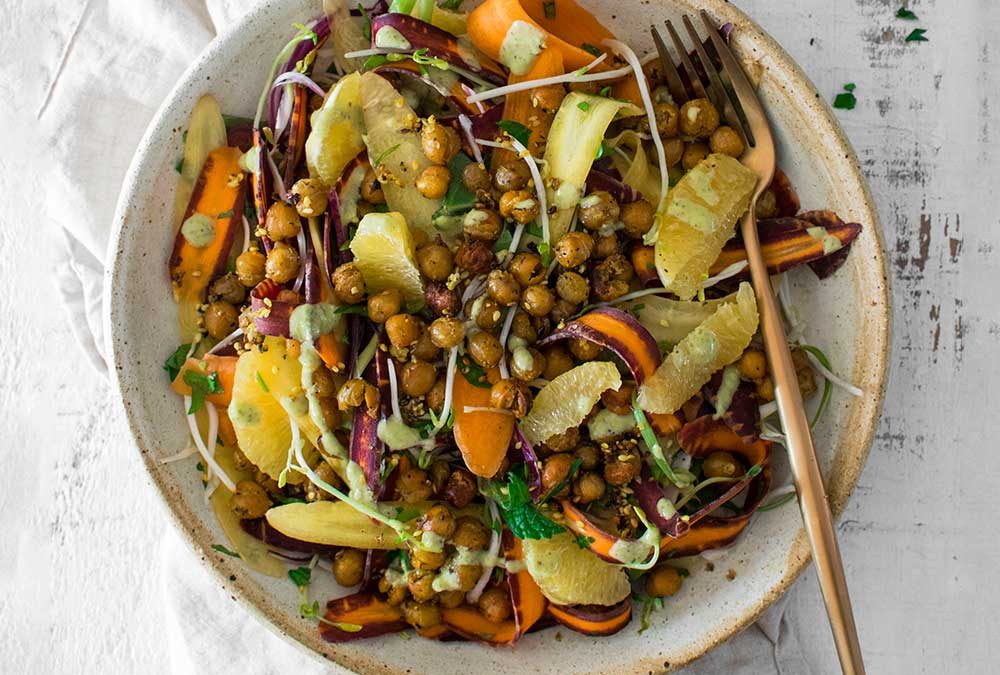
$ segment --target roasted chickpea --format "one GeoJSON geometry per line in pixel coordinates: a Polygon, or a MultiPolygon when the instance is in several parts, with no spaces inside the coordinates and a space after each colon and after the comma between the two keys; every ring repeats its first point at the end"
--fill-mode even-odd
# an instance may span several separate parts
{"type": "Polygon", "coordinates": [[[527,382],[534,380],[541,376],[545,369],[545,358],[540,351],[533,348],[526,348],[514,351],[509,365],[511,374],[515,378],[527,382]]]}
{"type": "Polygon", "coordinates": [[[443,242],[438,241],[419,248],[416,253],[417,262],[421,272],[426,277],[435,281],[445,281],[450,276],[454,269],[454,260],[451,252],[443,242]]]}
{"type": "Polygon", "coordinates": [[[509,270],[519,284],[524,287],[541,283],[546,279],[546,271],[545,267],[541,265],[541,259],[537,254],[529,252],[519,252],[513,258],[509,266],[509,270]]]}
{"type": "Polygon", "coordinates": [[[433,488],[429,480],[426,472],[417,468],[408,468],[400,472],[397,478],[396,490],[401,500],[408,503],[414,503],[427,500],[433,495],[433,488]]]}
{"type": "Polygon", "coordinates": [[[491,298],[501,306],[508,307],[516,304],[521,296],[521,288],[511,273],[498,269],[494,269],[489,274],[487,278],[487,292],[491,298]]]}
{"type": "Polygon", "coordinates": [[[737,366],[739,373],[744,379],[753,380],[757,380],[764,377],[767,373],[767,361],[764,352],[756,349],[748,349],[743,353],[738,362],[737,366]]]}
{"type": "Polygon", "coordinates": [[[629,236],[636,239],[640,238],[650,230],[654,221],[655,210],[652,204],[645,199],[641,199],[621,206],[621,217],[625,233],[629,236]]]}
{"type": "Polygon", "coordinates": [[[546,348],[543,352],[546,359],[546,367],[543,376],[546,380],[551,380],[573,368],[573,361],[568,351],[561,345],[556,344],[546,348]]]}
{"type": "Polygon", "coordinates": [[[440,199],[444,197],[448,190],[451,175],[447,167],[438,165],[433,165],[424,169],[417,177],[415,181],[415,186],[420,193],[425,197],[429,199],[440,199]]]}
{"type": "Polygon", "coordinates": [[[430,324],[429,330],[430,338],[435,345],[443,349],[449,349],[460,344],[464,337],[464,325],[460,319],[443,317],[435,320],[430,324]]]}
{"type": "Polygon", "coordinates": [[[433,387],[437,379],[437,370],[431,363],[417,360],[406,363],[402,368],[400,374],[400,384],[402,392],[406,395],[412,397],[418,397],[427,394],[433,387]]]}
{"type": "Polygon", "coordinates": [[[737,158],[743,154],[744,148],[744,144],[738,133],[732,128],[728,126],[719,126],[711,135],[709,141],[709,145],[712,152],[728,155],[732,157],[737,158]]]}
{"type": "Polygon", "coordinates": [[[438,595],[438,602],[439,606],[448,609],[453,609],[462,605],[465,601],[465,597],[466,593],[460,590],[450,590],[441,592],[438,595]]]}
{"type": "Polygon", "coordinates": [[[241,283],[246,287],[253,287],[265,279],[265,255],[261,252],[255,249],[249,249],[239,255],[236,260],[236,273],[241,283]]]}
{"type": "Polygon", "coordinates": [[[495,586],[486,589],[479,598],[478,604],[478,608],[481,614],[489,621],[495,623],[500,623],[510,618],[513,613],[513,609],[509,592],[506,590],[495,586]]]}
{"type": "Polygon", "coordinates": [[[633,382],[623,382],[618,390],[609,389],[602,393],[601,400],[607,410],[617,415],[627,415],[632,413],[632,407],[631,400],[636,387],[633,382]]]}
{"type": "Polygon", "coordinates": [[[465,214],[463,218],[463,231],[467,239],[488,242],[492,242],[498,238],[503,228],[502,222],[496,212],[491,209],[475,208],[465,214]]]}
{"type": "Polygon", "coordinates": [[[568,320],[578,312],[580,305],[577,303],[573,303],[559,297],[556,301],[550,314],[547,318],[557,325],[568,320]]]}
{"type": "Polygon", "coordinates": [[[244,480],[237,483],[236,490],[230,498],[230,507],[235,515],[242,519],[261,518],[271,506],[271,500],[266,490],[256,482],[244,480]]]}
{"type": "Polygon", "coordinates": [[[600,236],[595,239],[593,254],[594,259],[603,260],[620,252],[620,246],[617,238],[615,234],[609,234],[600,236]]]}
{"type": "Polygon", "coordinates": [[[427,570],[434,570],[438,569],[444,564],[446,557],[443,551],[433,551],[421,548],[416,548],[411,552],[410,557],[412,564],[416,569],[427,570]]]}
{"type": "Polygon", "coordinates": [[[573,454],[575,459],[580,459],[580,469],[584,471],[590,471],[597,467],[601,457],[600,453],[595,445],[588,444],[584,444],[579,446],[575,449],[573,454]]]}
{"type": "Polygon", "coordinates": [[[246,298],[246,290],[239,278],[236,274],[228,273],[214,280],[209,287],[208,292],[208,298],[210,302],[218,300],[221,300],[237,306],[241,304],[246,298]]]}
{"type": "Polygon", "coordinates": [[[583,232],[569,232],[561,237],[557,243],[554,250],[555,258],[563,268],[574,268],[586,262],[593,252],[594,240],[590,234],[583,232]]]}
{"type": "Polygon", "coordinates": [[[330,429],[336,429],[341,423],[343,419],[337,402],[336,395],[319,399],[320,410],[326,427],[330,429]]]}
{"type": "MultiPolygon", "coordinates": [[[[672,138],[677,136],[679,124],[679,113],[678,109],[674,104],[665,102],[653,104],[654,112],[658,134],[663,138],[672,138]]],[[[644,116],[640,126],[640,130],[649,133],[649,126],[647,118],[644,116]]]]}
{"type": "Polygon", "coordinates": [[[633,268],[640,278],[644,281],[656,277],[655,256],[655,249],[651,246],[635,246],[632,250],[630,258],[633,268]]]}
{"type": "Polygon", "coordinates": [[[706,144],[699,142],[695,142],[687,145],[682,156],[681,163],[683,168],[688,171],[692,170],[696,166],[707,157],[710,151],[706,144]]]}
{"type": "Polygon", "coordinates": [[[775,192],[772,189],[766,188],[757,201],[755,211],[755,216],[759,219],[770,218],[778,215],[777,200],[775,192]]]}
{"type": "Polygon", "coordinates": [[[419,339],[423,330],[423,325],[421,320],[414,315],[403,313],[392,315],[385,323],[385,329],[390,342],[393,346],[400,349],[408,347],[419,339]]]}
{"type": "Polygon", "coordinates": [[[465,565],[456,565],[455,569],[459,590],[464,594],[473,589],[477,583],[482,573],[482,566],[475,564],[469,564],[465,565]]]}
{"type": "Polygon", "coordinates": [[[312,393],[321,398],[328,398],[336,395],[338,388],[330,371],[324,366],[319,366],[312,372],[312,393]]]}
{"type": "Polygon", "coordinates": [[[575,272],[566,270],[562,272],[557,279],[556,284],[556,290],[559,297],[571,303],[578,304],[586,301],[589,296],[589,283],[586,278],[575,272]]]}
{"type": "Polygon", "coordinates": [[[425,302],[429,310],[436,316],[452,316],[457,315],[461,307],[461,300],[457,291],[453,289],[449,289],[446,283],[433,281],[426,284],[425,289],[425,302]]]}
{"type": "Polygon", "coordinates": [[[279,284],[285,283],[293,279],[298,275],[300,264],[299,255],[295,249],[282,242],[276,242],[271,251],[267,256],[265,266],[266,276],[279,284]]]}
{"type": "Polygon", "coordinates": [[[377,175],[374,169],[368,169],[363,178],[360,189],[360,195],[363,200],[372,204],[381,204],[385,203],[385,195],[377,175]]]}
{"type": "Polygon", "coordinates": [[[491,183],[489,173],[482,164],[474,163],[469,163],[464,168],[462,172],[462,181],[466,188],[474,193],[481,193],[488,192],[491,187],[491,183]]]}
{"type": "Polygon", "coordinates": [[[424,361],[431,362],[436,361],[440,354],[440,350],[431,339],[429,331],[423,330],[417,340],[410,348],[412,357],[424,361]]]}
{"type": "Polygon", "coordinates": [[[301,230],[300,218],[295,208],[291,205],[281,201],[277,201],[268,208],[265,221],[265,230],[269,238],[273,241],[280,241],[291,238],[296,237],[301,230]]]}
{"type": "Polygon", "coordinates": [[[555,303],[555,297],[551,289],[544,285],[538,284],[526,288],[523,292],[520,305],[522,309],[532,316],[537,317],[542,317],[550,313],[555,303]]]}
{"type": "Polygon", "coordinates": [[[665,162],[668,168],[674,167],[681,162],[684,152],[686,146],[684,142],[681,138],[672,138],[664,141],[663,146],[664,148],[665,162]]]}
{"type": "Polygon", "coordinates": [[[598,230],[617,221],[620,214],[620,207],[616,200],[607,191],[593,191],[580,201],[578,211],[578,217],[581,224],[589,230],[598,230]]]}
{"type": "Polygon", "coordinates": [[[703,473],[706,478],[732,478],[742,474],[742,467],[740,463],[733,454],[725,451],[716,451],[709,454],[705,459],[702,465],[702,469],[703,473]]]}
{"type": "Polygon", "coordinates": [[[502,409],[509,410],[518,418],[524,417],[530,409],[533,397],[530,390],[523,380],[512,378],[499,379],[492,387],[490,402],[491,406],[502,409]]]}
{"type": "Polygon", "coordinates": [[[540,205],[533,194],[524,190],[514,190],[503,193],[499,202],[500,213],[503,217],[512,219],[521,224],[527,224],[533,221],[539,215],[540,205]]]}
{"type": "Polygon", "coordinates": [[[566,453],[575,449],[579,442],[580,435],[578,427],[571,427],[563,432],[549,437],[544,444],[547,449],[555,453],[566,453]]]}
{"type": "Polygon", "coordinates": [[[454,469],[449,476],[444,487],[444,497],[446,501],[454,507],[459,509],[463,508],[469,504],[477,493],[477,486],[475,478],[468,470],[462,469],[454,469]]]}
{"type": "Polygon", "coordinates": [[[437,504],[429,509],[422,519],[420,526],[422,530],[432,532],[443,538],[447,539],[452,536],[456,528],[456,520],[450,510],[444,505],[437,504]]]}
{"type": "Polygon", "coordinates": [[[470,275],[475,276],[488,272],[495,259],[490,245],[483,241],[475,240],[469,241],[467,240],[460,245],[455,255],[455,264],[470,275]]]}
{"type": "Polygon", "coordinates": [[[469,311],[469,315],[474,318],[477,327],[484,331],[488,331],[493,329],[500,324],[503,314],[499,305],[496,301],[487,296],[482,296],[470,302],[469,311]]]}
{"type": "Polygon", "coordinates": [[[367,301],[368,318],[372,321],[379,324],[385,323],[389,317],[399,313],[401,309],[403,300],[401,292],[397,289],[393,288],[389,288],[369,297],[367,301]]]}
{"type": "Polygon", "coordinates": [[[332,277],[333,290],[338,301],[343,304],[355,304],[363,300],[366,292],[365,281],[360,269],[353,263],[346,263],[337,267],[334,271],[332,277]]]}
{"type": "Polygon", "coordinates": [[[380,393],[377,387],[359,378],[354,378],[344,383],[337,394],[338,407],[343,411],[350,410],[363,404],[369,408],[376,408],[380,401],[380,393]]]}
{"type": "Polygon", "coordinates": [[[481,521],[474,517],[470,516],[462,516],[457,519],[455,531],[452,536],[452,543],[456,546],[461,546],[473,550],[483,550],[487,548],[490,540],[490,531],[481,521]]]}
{"type": "Polygon", "coordinates": [[[239,313],[235,306],[228,302],[222,300],[218,300],[208,305],[203,316],[204,327],[210,337],[218,340],[224,338],[235,330],[239,313]]]}
{"type": "Polygon", "coordinates": [[[642,462],[637,452],[623,452],[611,457],[610,461],[606,461],[603,470],[603,477],[607,483],[616,486],[620,486],[627,485],[639,475],[642,467],[642,462]]]}
{"type": "MultiPolygon", "coordinates": [[[[425,403],[430,409],[439,414],[443,408],[446,389],[446,380],[442,377],[440,377],[430,391],[425,395],[425,403]]],[[[440,492],[440,488],[435,481],[435,492],[440,492]]],[[[446,473],[441,483],[448,478],[446,473]]]]}
{"type": "Polygon", "coordinates": [[[677,569],[669,565],[660,565],[650,572],[646,578],[645,583],[645,588],[646,594],[652,597],[665,597],[674,595],[682,586],[682,578],[677,569]]]}
{"type": "Polygon", "coordinates": [[[538,332],[530,316],[520,311],[516,313],[511,325],[511,334],[529,344],[536,342],[538,338],[538,332]]]}
{"type": "MultiPolygon", "coordinates": [[[[544,461],[541,478],[542,486],[544,493],[548,493],[568,478],[570,470],[574,461],[574,457],[568,453],[558,453],[552,455],[544,461]]],[[[570,487],[568,484],[557,493],[551,496],[557,498],[569,497],[570,492],[570,487]]]]}
{"type": "Polygon", "coordinates": [[[682,105],[679,114],[679,124],[681,133],[686,137],[707,138],[719,127],[720,119],[719,112],[710,100],[703,98],[690,100],[682,105]]]}
{"type": "Polygon", "coordinates": [[[430,602],[419,602],[415,600],[408,600],[402,604],[403,615],[405,620],[412,626],[417,629],[424,629],[436,626],[441,623],[441,612],[438,606],[430,602]]]}
{"type": "Polygon", "coordinates": [[[593,291],[596,297],[603,301],[610,301],[628,292],[630,282],[634,276],[634,271],[629,260],[620,254],[614,254],[595,266],[591,272],[591,279],[593,291]]]}
{"type": "Polygon", "coordinates": [[[579,360],[585,362],[594,360],[601,352],[603,348],[599,344],[580,338],[571,338],[568,342],[569,351],[579,360]]]}
{"type": "MultiPolygon", "coordinates": [[[[342,482],[331,465],[324,461],[319,464],[314,471],[319,479],[338,489],[342,487],[342,482]]],[[[307,502],[331,500],[332,496],[322,488],[315,484],[309,481],[305,492],[305,498],[307,502]]]]}
{"type": "Polygon", "coordinates": [[[498,339],[490,333],[484,332],[479,332],[467,337],[467,347],[469,354],[478,365],[484,368],[494,368],[499,362],[503,353],[503,348],[498,339]]]}
{"type": "Polygon", "coordinates": [[[311,178],[303,178],[294,183],[291,190],[292,201],[298,214],[303,217],[316,217],[325,212],[328,206],[328,193],[321,181],[311,178]]]}
{"type": "Polygon", "coordinates": [[[757,396],[763,401],[768,402],[773,401],[775,397],[773,382],[770,377],[765,377],[757,382],[756,387],[757,396]]]}
{"type": "Polygon", "coordinates": [[[578,476],[574,481],[572,490],[573,492],[574,501],[585,504],[601,499],[606,491],[606,484],[603,478],[599,474],[592,471],[587,471],[578,476]]]}
{"type": "Polygon", "coordinates": [[[415,570],[409,572],[407,576],[407,587],[413,599],[419,602],[425,602],[431,600],[436,596],[436,592],[433,588],[433,581],[436,576],[436,572],[429,570],[415,570]]]}
{"type": "Polygon", "coordinates": [[[333,574],[338,584],[347,588],[361,583],[364,573],[365,553],[357,549],[349,548],[343,548],[335,554],[332,563],[333,574]]]}
{"type": "Polygon", "coordinates": [[[432,163],[444,165],[461,149],[461,143],[457,132],[450,127],[437,122],[434,117],[430,117],[421,127],[421,146],[424,154],[432,163]]]}
{"type": "Polygon", "coordinates": [[[391,606],[399,606],[406,600],[409,595],[409,591],[406,584],[393,585],[384,575],[379,581],[378,587],[380,592],[386,594],[386,602],[391,606]]]}
{"type": "Polygon", "coordinates": [[[530,172],[525,163],[519,159],[515,159],[504,163],[497,167],[493,177],[493,185],[501,193],[512,191],[522,190],[527,186],[530,179],[530,172]]]}

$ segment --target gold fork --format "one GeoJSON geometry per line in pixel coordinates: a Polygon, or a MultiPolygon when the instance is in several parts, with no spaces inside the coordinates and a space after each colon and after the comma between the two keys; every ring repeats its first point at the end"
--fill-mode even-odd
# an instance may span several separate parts
{"type": "Polygon", "coordinates": [[[672,23],[666,21],[666,29],[679,58],[680,70],[674,63],[659,30],[653,26],[652,32],[668,89],[678,106],[689,100],[688,87],[695,97],[705,97],[712,101],[730,126],[742,135],[746,149],[740,161],[758,175],[758,182],[747,212],[741,220],[741,229],[759,309],[765,348],[770,363],[779,413],[785,434],[791,468],[806,531],[810,543],[842,670],[846,674],[861,675],[865,672],[831,511],[828,504],[805,410],[784,328],[759,243],[755,215],[757,200],[770,183],[775,172],[775,149],[768,121],[755,91],[732,52],[707,14],[703,9],[699,14],[708,32],[709,42],[703,43],[689,17],[685,15],[682,20],[702,69],[698,70],[672,23]],[[708,44],[713,47],[721,66],[721,74],[708,53],[708,44]]]}

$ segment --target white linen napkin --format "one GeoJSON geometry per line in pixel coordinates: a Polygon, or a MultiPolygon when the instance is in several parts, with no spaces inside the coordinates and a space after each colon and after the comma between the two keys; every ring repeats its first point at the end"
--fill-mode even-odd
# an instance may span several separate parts
{"type": "MultiPolygon", "coordinates": [[[[86,0],[75,7],[50,1],[66,32],[60,60],[45,65],[49,80],[46,95],[37,107],[38,124],[48,140],[52,189],[60,200],[47,200],[53,221],[61,224],[64,242],[57,268],[58,289],[83,352],[98,372],[107,373],[101,314],[103,268],[116,197],[135,148],[156,109],[185,68],[222,27],[236,21],[249,7],[237,0],[86,0]]],[[[281,672],[315,673],[347,671],[304,654],[250,617],[215,582],[175,532],[164,540],[161,558],[162,593],[170,614],[166,634],[171,643],[172,671],[181,674],[238,672],[242,675],[281,672]]],[[[681,672],[692,675],[726,672],[734,675],[797,674],[812,672],[800,651],[795,627],[783,614],[788,595],[763,614],[758,622],[681,672]]]]}

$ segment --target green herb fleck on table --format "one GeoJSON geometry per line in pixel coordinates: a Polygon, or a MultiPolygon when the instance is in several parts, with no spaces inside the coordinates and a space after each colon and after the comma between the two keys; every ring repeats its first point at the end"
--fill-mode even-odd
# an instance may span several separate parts
{"type": "Polygon", "coordinates": [[[853,83],[848,83],[843,86],[844,91],[836,95],[833,105],[833,107],[837,109],[852,110],[856,107],[857,100],[853,92],[857,86],[853,83]]]}
{"type": "Polygon", "coordinates": [[[917,20],[917,15],[908,9],[904,7],[900,7],[897,11],[895,17],[906,20],[917,20]]]}
{"type": "Polygon", "coordinates": [[[915,28],[905,37],[905,42],[926,42],[930,40],[925,35],[928,29],[920,28],[915,28]]]}

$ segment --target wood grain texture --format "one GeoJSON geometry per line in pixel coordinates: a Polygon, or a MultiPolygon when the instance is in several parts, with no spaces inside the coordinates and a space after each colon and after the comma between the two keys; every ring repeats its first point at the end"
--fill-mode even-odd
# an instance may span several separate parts
{"type": "MultiPolygon", "coordinates": [[[[908,4],[920,21],[907,23],[893,17],[901,0],[801,0],[795,3],[743,0],[738,3],[781,42],[831,100],[846,82],[855,82],[858,108],[837,113],[857,151],[879,206],[892,267],[894,308],[893,368],[882,423],[866,469],[838,527],[869,673],[986,673],[995,670],[1000,586],[991,580],[1000,549],[992,510],[992,487],[1000,478],[997,453],[998,396],[991,386],[1000,374],[1000,301],[998,295],[1000,136],[1000,48],[995,39],[1000,6],[987,0],[920,0],[908,4]],[[928,43],[904,43],[904,36],[916,26],[928,28],[928,43]]],[[[104,386],[77,352],[50,279],[57,228],[30,208],[5,209],[0,234],[0,276],[8,292],[0,295],[0,404],[10,429],[0,465],[7,479],[0,495],[0,519],[7,535],[0,542],[0,620],[5,668],[13,672],[165,672],[170,662],[162,632],[158,546],[168,525],[104,386]]],[[[82,4],[15,0],[0,7],[0,58],[9,150],[0,157],[0,193],[28,205],[30,188],[46,196],[45,152],[60,152],[58,139],[45,138],[34,119],[82,4]]],[[[836,661],[818,589],[808,572],[789,606],[787,622],[795,624],[814,673],[836,672],[836,661]]],[[[112,197],[99,200],[110,222],[112,197]]]]}

